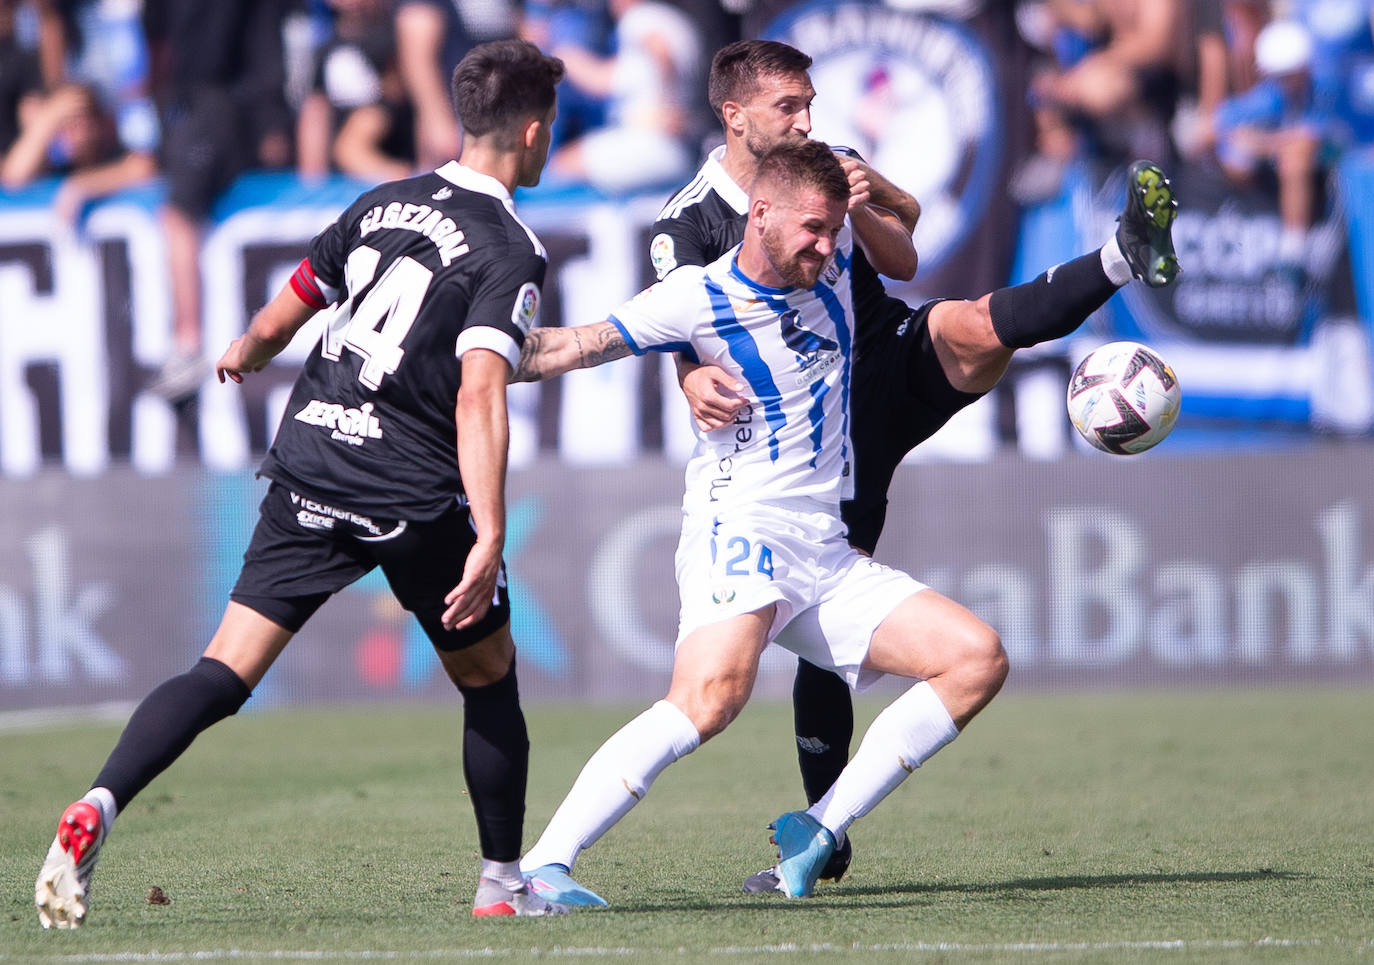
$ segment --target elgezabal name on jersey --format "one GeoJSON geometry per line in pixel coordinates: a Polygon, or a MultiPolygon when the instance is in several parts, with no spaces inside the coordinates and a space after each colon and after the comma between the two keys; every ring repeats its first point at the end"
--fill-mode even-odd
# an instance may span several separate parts
{"type": "Polygon", "coordinates": [[[331,438],[356,446],[363,445],[368,438],[381,438],[383,434],[379,419],[372,414],[373,403],[364,403],[360,408],[345,408],[342,404],[324,402],[313,399],[293,418],[302,423],[332,429],[331,438]]]}
{"type": "Polygon", "coordinates": [[[374,206],[359,222],[360,237],[366,237],[374,231],[387,228],[415,231],[427,237],[436,247],[442,263],[447,267],[455,259],[467,253],[471,248],[466,242],[464,233],[453,220],[440,211],[427,204],[392,202],[384,207],[380,205],[374,206]]]}

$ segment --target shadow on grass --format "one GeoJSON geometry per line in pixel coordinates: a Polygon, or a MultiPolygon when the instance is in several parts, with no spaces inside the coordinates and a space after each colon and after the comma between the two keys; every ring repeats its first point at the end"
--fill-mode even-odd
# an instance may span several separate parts
{"type": "MultiPolygon", "coordinates": [[[[668,903],[612,903],[611,911],[633,911],[640,912],[738,909],[757,902],[758,907],[808,909],[831,907],[852,908],[852,903],[845,899],[883,897],[952,894],[995,896],[1026,892],[1049,892],[1178,884],[1231,884],[1258,881],[1289,882],[1309,879],[1314,876],[1303,873],[1259,869],[1251,871],[1232,871],[1056,876],[1013,879],[1001,882],[973,883],[924,881],[893,885],[868,887],[839,885],[825,886],[811,899],[795,901],[772,895],[746,896],[727,902],[707,899],[668,903]]],[[[874,902],[864,902],[864,906],[872,906],[874,902]]]]}

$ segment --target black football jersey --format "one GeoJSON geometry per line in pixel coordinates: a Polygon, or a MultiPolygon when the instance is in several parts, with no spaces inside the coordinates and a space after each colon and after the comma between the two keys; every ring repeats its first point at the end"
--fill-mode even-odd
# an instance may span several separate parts
{"type": "MultiPolygon", "coordinates": [[[[707,265],[743,241],[749,196],[725,171],[719,161],[725,148],[719,147],[712,151],[694,178],[674,195],[663,208],[651,229],[650,257],[659,281],[679,265],[707,265]]],[[[903,315],[910,311],[904,302],[886,295],[879,276],[856,244],[852,280],[856,335],[856,358],[862,351],[866,328],[871,329],[885,313],[899,312],[903,315]]]]}
{"type": "Polygon", "coordinates": [[[516,366],[526,332],[536,319],[547,256],[536,236],[519,220],[508,192],[494,179],[452,162],[431,173],[382,185],[363,194],[309,245],[308,268],[324,301],[334,303],[324,332],[299,375],[261,474],[328,502],[383,518],[426,520],[451,507],[463,491],[457,461],[455,409],[463,353],[472,348],[492,349],[516,366]]]}

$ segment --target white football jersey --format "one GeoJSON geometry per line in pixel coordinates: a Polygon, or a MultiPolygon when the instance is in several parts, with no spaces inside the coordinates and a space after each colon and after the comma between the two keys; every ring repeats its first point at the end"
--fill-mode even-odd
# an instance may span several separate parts
{"type": "Polygon", "coordinates": [[[716,514],[760,502],[807,511],[838,512],[839,501],[851,496],[849,414],[852,335],[850,280],[852,237],[848,225],[841,230],[834,253],[813,289],[767,287],[748,279],[736,266],[737,247],[706,267],[684,266],[620,307],[611,317],[636,355],[651,351],[680,351],[726,370],[746,385],[751,404],[729,425],[705,434],[697,430],[697,444],[686,470],[685,512],[716,514]]]}

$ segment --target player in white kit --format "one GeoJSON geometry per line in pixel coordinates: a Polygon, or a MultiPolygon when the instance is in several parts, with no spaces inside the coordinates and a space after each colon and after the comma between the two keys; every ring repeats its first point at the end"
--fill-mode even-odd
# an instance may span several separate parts
{"type": "Polygon", "coordinates": [[[532,890],[549,900],[580,906],[606,903],[570,876],[576,857],[634,807],[661,770],[724,729],[742,709],[752,689],[762,651],[793,619],[812,623],[821,641],[798,655],[841,674],[857,690],[890,673],[919,681],[881,713],[835,784],[811,809],[783,814],[772,825],[779,852],[779,889],[791,897],[806,896],[846,831],[970,721],[1001,688],[1008,663],[996,632],[966,608],[849,547],[838,507],[850,490],[849,410],[852,345],[850,281],[853,247],[844,221],[850,186],[839,160],[820,142],[781,143],[763,158],[750,197],[748,223],[742,244],[711,265],[680,269],[594,326],[530,331],[514,379],[538,379],[647,350],[676,351],[718,366],[748,385],[752,402],[729,425],[701,434],[687,469],[683,528],[676,559],[682,615],[668,695],[612,736],[590,759],[545,831],[520,863],[532,890]]]}

